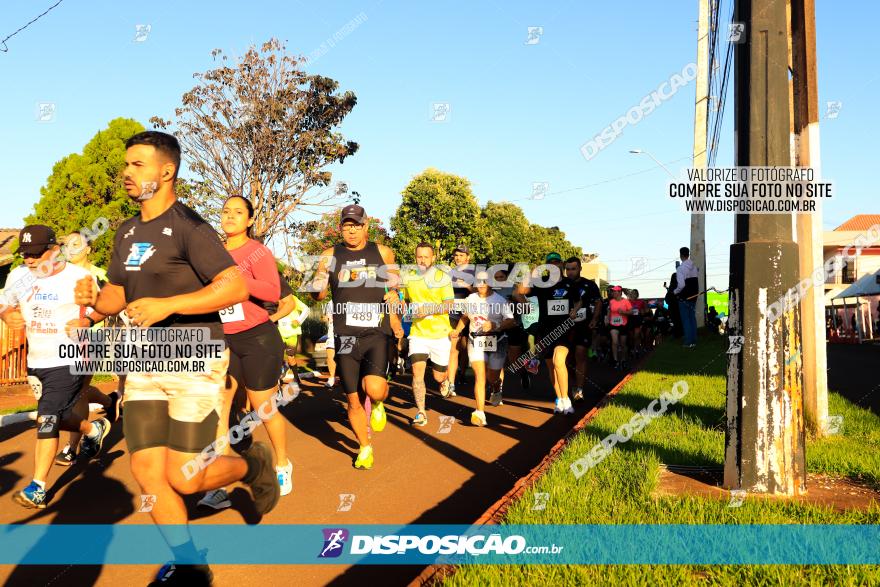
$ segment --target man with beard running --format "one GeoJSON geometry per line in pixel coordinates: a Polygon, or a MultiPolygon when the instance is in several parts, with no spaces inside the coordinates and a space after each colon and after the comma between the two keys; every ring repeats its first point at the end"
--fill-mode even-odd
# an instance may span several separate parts
{"type": "Polygon", "coordinates": [[[573,399],[576,403],[583,400],[583,388],[586,377],[588,361],[588,350],[592,342],[593,330],[596,326],[599,315],[597,304],[601,303],[601,292],[594,281],[581,276],[581,262],[578,257],[573,256],[565,261],[565,276],[571,282],[580,300],[580,306],[574,318],[575,324],[572,334],[572,341],[575,353],[575,388],[573,399]]]}

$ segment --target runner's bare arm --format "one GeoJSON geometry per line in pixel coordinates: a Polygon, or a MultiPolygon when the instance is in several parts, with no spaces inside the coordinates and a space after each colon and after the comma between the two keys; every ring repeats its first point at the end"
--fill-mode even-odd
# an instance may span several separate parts
{"type": "Polygon", "coordinates": [[[316,272],[312,282],[311,294],[314,300],[319,301],[323,300],[327,296],[329,281],[329,268],[333,253],[333,249],[329,248],[324,250],[321,254],[316,272]]]}
{"type": "Polygon", "coordinates": [[[24,328],[26,324],[22,314],[17,306],[15,307],[9,307],[0,314],[0,318],[11,330],[19,330],[24,328]]]}
{"type": "Polygon", "coordinates": [[[269,317],[271,321],[276,322],[290,314],[296,307],[296,303],[293,294],[291,294],[279,300],[277,311],[269,317]]]}
{"type": "Polygon", "coordinates": [[[75,302],[81,306],[91,306],[98,315],[106,316],[120,313],[126,306],[126,302],[124,288],[119,285],[108,283],[98,291],[97,286],[93,278],[85,277],[77,281],[74,293],[75,302]]]}
{"type": "Polygon", "coordinates": [[[130,303],[126,308],[127,314],[138,327],[149,327],[173,314],[190,315],[204,314],[217,311],[247,300],[249,296],[247,286],[237,266],[232,266],[217,274],[210,284],[195,292],[164,298],[142,298],[130,303]]]}

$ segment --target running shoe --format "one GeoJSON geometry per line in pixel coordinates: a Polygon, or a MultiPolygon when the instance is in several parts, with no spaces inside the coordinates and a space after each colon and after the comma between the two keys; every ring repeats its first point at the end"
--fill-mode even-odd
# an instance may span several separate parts
{"type": "Polygon", "coordinates": [[[55,458],[55,464],[62,466],[69,466],[73,464],[76,460],[76,454],[68,443],[58,454],[55,458]]]}
{"type": "Polygon", "coordinates": [[[479,410],[474,410],[471,415],[471,422],[474,426],[478,426],[482,427],[487,425],[486,417],[484,412],[479,410]]]}
{"type": "Polygon", "coordinates": [[[532,358],[527,365],[526,368],[527,371],[532,374],[537,374],[539,370],[540,365],[540,361],[536,358],[532,358]]]}
{"type": "Polygon", "coordinates": [[[588,350],[588,358],[593,359],[597,357],[597,355],[595,351],[591,348],[589,349],[588,350]]]}
{"type": "Polygon", "coordinates": [[[111,425],[107,419],[103,418],[92,421],[92,425],[98,428],[98,434],[96,438],[92,438],[87,435],[83,434],[80,444],[80,456],[87,461],[95,457],[100,452],[104,439],[110,431],[111,425]]]}
{"type": "Polygon", "coordinates": [[[181,585],[197,587],[206,587],[212,585],[213,579],[213,574],[207,564],[192,565],[171,563],[168,563],[159,570],[154,581],[149,584],[149,587],[155,587],[181,585]]]}
{"type": "Polygon", "coordinates": [[[207,507],[216,510],[221,510],[231,507],[231,503],[227,491],[222,488],[207,492],[203,498],[198,501],[197,506],[202,507],[207,507]]]}
{"type": "Polygon", "coordinates": [[[289,459],[285,467],[276,467],[276,472],[280,489],[280,495],[283,496],[290,494],[293,488],[292,481],[293,466],[289,459]]]}
{"type": "Polygon", "coordinates": [[[383,431],[387,422],[387,417],[385,411],[383,402],[377,402],[372,407],[372,412],[370,416],[371,427],[373,431],[379,432],[383,431]]]}
{"type": "Polygon", "coordinates": [[[412,421],[412,424],[416,426],[422,427],[426,426],[428,422],[428,418],[424,412],[418,412],[412,421]]]}
{"type": "Polygon", "coordinates": [[[372,446],[368,445],[360,449],[359,453],[354,463],[354,468],[362,470],[368,470],[372,468],[374,460],[372,446]]]}
{"type": "Polygon", "coordinates": [[[243,482],[250,486],[256,510],[262,515],[267,514],[276,506],[280,497],[280,489],[273,462],[273,451],[263,442],[254,442],[252,446],[241,454],[248,463],[248,472],[243,482]]]}
{"type": "Polygon", "coordinates": [[[456,396],[455,390],[455,386],[448,379],[443,381],[440,385],[440,390],[442,397],[447,398],[456,396]]]}
{"type": "Polygon", "coordinates": [[[554,414],[558,414],[563,412],[564,408],[564,406],[561,398],[556,398],[555,402],[554,413],[554,414]]]}
{"type": "Polygon", "coordinates": [[[332,388],[335,386],[336,382],[336,377],[329,377],[327,381],[325,382],[325,386],[328,388],[332,388]]]}
{"type": "Polygon", "coordinates": [[[583,392],[582,388],[577,388],[574,394],[574,401],[577,402],[583,401],[584,397],[583,396],[583,392]]]}
{"type": "Polygon", "coordinates": [[[33,481],[22,490],[14,494],[13,498],[15,502],[27,508],[45,509],[46,505],[46,491],[34,481],[33,481]]]}
{"type": "Polygon", "coordinates": [[[493,407],[497,407],[503,405],[503,401],[502,392],[493,392],[490,397],[489,402],[493,407]]]}
{"type": "Polygon", "coordinates": [[[562,413],[565,415],[570,415],[575,413],[572,403],[570,399],[566,397],[562,401],[563,409],[562,413]]]}
{"type": "Polygon", "coordinates": [[[520,377],[521,385],[524,390],[529,390],[531,385],[531,381],[530,374],[525,369],[520,372],[520,377]]]}
{"type": "Polygon", "coordinates": [[[120,397],[118,391],[112,391],[108,396],[111,403],[105,410],[105,416],[108,421],[112,423],[116,422],[118,420],[120,413],[120,397]]]}

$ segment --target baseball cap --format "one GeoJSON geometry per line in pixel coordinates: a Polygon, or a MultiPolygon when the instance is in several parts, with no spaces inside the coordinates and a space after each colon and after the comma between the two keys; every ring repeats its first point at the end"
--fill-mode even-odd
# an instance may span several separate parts
{"type": "Polygon", "coordinates": [[[562,261],[562,258],[560,254],[556,252],[552,252],[547,254],[546,258],[546,262],[558,261],[562,261]]]}
{"type": "Polygon", "coordinates": [[[366,214],[364,208],[358,205],[350,205],[343,208],[340,218],[340,223],[343,223],[348,220],[355,222],[358,224],[364,224],[366,221],[366,214]]]}
{"type": "Polygon", "coordinates": [[[622,287],[619,285],[614,285],[609,288],[612,291],[622,291],[622,287]]]}
{"type": "Polygon", "coordinates": [[[469,254],[469,248],[464,243],[460,244],[455,248],[454,252],[459,252],[467,254],[469,254]]]}
{"type": "Polygon", "coordinates": [[[18,252],[23,255],[41,255],[53,245],[57,244],[56,236],[53,230],[47,226],[43,225],[28,225],[21,230],[19,236],[19,245],[18,252]]]}

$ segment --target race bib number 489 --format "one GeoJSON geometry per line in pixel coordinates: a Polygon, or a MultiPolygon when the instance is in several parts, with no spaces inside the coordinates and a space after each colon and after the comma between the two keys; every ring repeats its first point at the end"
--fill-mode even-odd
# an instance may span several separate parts
{"type": "Polygon", "coordinates": [[[569,300],[565,299],[560,300],[548,300],[548,315],[552,316],[567,315],[569,312],[569,300]]]}
{"type": "Polygon", "coordinates": [[[378,312],[372,311],[357,311],[346,314],[346,323],[348,326],[363,327],[378,327],[380,316],[378,312]]]}

